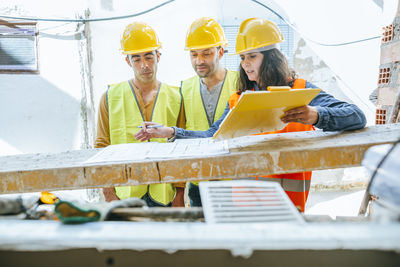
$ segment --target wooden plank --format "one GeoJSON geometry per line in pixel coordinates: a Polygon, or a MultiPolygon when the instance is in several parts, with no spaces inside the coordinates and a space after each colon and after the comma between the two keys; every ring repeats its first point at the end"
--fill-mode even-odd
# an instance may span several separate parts
{"type": "Polygon", "coordinates": [[[386,125],[372,126],[358,131],[339,133],[307,132],[303,132],[247,137],[248,142],[235,145],[233,140],[229,145],[231,154],[213,158],[177,160],[173,162],[181,168],[171,168],[171,162],[159,161],[159,166],[161,179],[166,181],[189,180],[201,180],[200,177],[206,177],[210,179],[231,178],[243,178],[260,175],[327,169],[357,166],[361,165],[362,158],[366,150],[373,145],[391,143],[400,138],[400,124],[390,124],[386,125]]]}
{"type": "Polygon", "coordinates": [[[280,134],[247,137],[229,140],[229,154],[217,156],[207,156],[188,158],[179,158],[158,160],[150,159],[120,163],[116,164],[104,163],[92,166],[82,163],[101,150],[95,149],[71,151],[55,154],[36,154],[0,157],[0,194],[35,191],[69,189],[104,187],[115,185],[129,185],[155,183],[162,181],[169,182],[226,178],[242,178],[265,174],[280,173],[359,166],[366,150],[373,145],[393,143],[400,138],[400,124],[390,124],[373,126],[358,131],[325,133],[321,131],[280,134]]]}
{"type": "Polygon", "coordinates": [[[96,166],[84,166],[83,162],[101,150],[102,149],[89,149],[64,152],[56,154],[32,154],[12,156],[0,157],[0,193],[31,192],[49,190],[107,187],[115,185],[120,185],[131,184],[131,185],[155,182],[159,182],[159,175],[156,162],[143,162],[131,164],[107,164],[96,166]]]}

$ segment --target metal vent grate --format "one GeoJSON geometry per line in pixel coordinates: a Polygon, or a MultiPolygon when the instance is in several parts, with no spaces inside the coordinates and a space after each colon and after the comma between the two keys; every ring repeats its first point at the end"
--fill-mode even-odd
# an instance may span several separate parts
{"type": "Polygon", "coordinates": [[[257,223],[280,222],[305,222],[301,216],[279,184],[274,182],[243,180],[237,181],[227,181],[205,182],[199,184],[205,219],[206,223],[257,223]]]}

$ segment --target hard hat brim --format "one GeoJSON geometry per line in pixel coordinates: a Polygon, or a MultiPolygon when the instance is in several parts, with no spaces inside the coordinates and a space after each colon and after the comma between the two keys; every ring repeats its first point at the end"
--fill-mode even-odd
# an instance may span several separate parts
{"type": "Polygon", "coordinates": [[[185,47],[185,51],[195,50],[204,49],[215,47],[219,47],[220,46],[224,47],[228,46],[227,42],[222,42],[220,43],[211,45],[207,44],[209,45],[202,45],[189,47],[185,47]]]}
{"type": "Polygon", "coordinates": [[[121,48],[120,50],[122,54],[129,55],[141,53],[154,51],[160,49],[161,47],[161,45],[157,46],[143,49],[133,50],[127,51],[123,51],[121,48]]]}
{"type": "Polygon", "coordinates": [[[283,40],[279,42],[271,42],[270,44],[266,43],[268,44],[263,44],[253,47],[237,52],[236,50],[235,55],[237,55],[242,54],[248,52],[252,50],[255,50],[259,48],[275,44],[279,44],[279,43],[283,42],[283,40]]]}

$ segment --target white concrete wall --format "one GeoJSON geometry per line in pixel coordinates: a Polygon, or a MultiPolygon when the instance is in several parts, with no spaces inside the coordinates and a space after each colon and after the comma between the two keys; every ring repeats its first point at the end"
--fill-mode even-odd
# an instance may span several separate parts
{"type": "MultiPolygon", "coordinates": [[[[83,142],[83,126],[81,116],[81,103],[82,95],[80,66],[81,62],[78,53],[78,40],[74,40],[73,35],[76,30],[76,23],[69,23],[39,22],[37,26],[39,33],[38,40],[39,74],[0,74],[0,155],[23,153],[56,152],[80,148],[83,142]]],[[[43,18],[75,18],[75,14],[80,14],[84,9],[80,1],[23,1],[14,1],[2,1],[0,13],[4,15],[17,16],[27,16],[43,18]]]]}

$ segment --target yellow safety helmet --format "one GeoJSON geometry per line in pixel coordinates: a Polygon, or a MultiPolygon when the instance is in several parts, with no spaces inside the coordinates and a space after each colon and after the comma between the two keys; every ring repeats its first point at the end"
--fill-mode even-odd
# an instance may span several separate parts
{"type": "Polygon", "coordinates": [[[278,43],[284,40],[283,36],[277,25],[269,20],[257,18],[249,18],[242,22],[237,35],[236,42],[236,54],[243,53],[255,49],[278,43]]]}
{"type": "Polygon", "coordinates": [[[196,20],[192,23],[187,33],[186,37],[186,41],[185,50],[205,49],[206,48],[222,46],[226,46],[228,45],[222,28],[218,22],[211,18],[205,17],[196,20]]]}
{"type": "Polygon", "coordinates": [[[162,47],[155,32],[150,26],[145,23],[141,22],[135,22],[130,24],[126,27],[121,39],[121,50],[123,54],[134,54],[146,52],[156,50],[162,47]]]}

